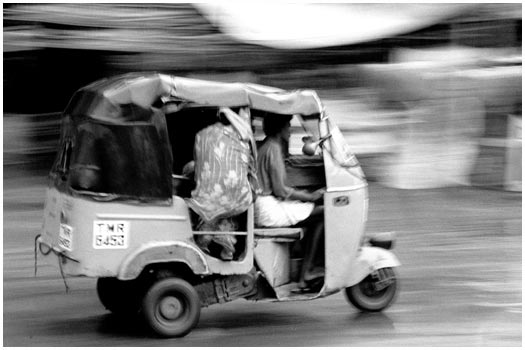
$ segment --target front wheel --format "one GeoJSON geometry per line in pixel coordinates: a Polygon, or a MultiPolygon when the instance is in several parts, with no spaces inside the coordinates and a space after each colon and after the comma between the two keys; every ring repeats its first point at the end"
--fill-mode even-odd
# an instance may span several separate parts
{"type": "Polygon", "coordinates": [[[379,270],[374,274],[368,275],[363,281],[353,286],[346,288],[345,291],[346,296],[349,302],[359,309],[364,311],[377,312],[385,309],[393,302],[396,295],[397,287],[397,280],[393,268],[384,268],[379,270]]]}
{"type": "Polygon", "coordinates": [[[189,333],[194,326],[198,323],[201,308],[199,296],[193,286],[184,280],[179,278],[166,278],[155,283],[146,294],[143,300],[142,306],[145,319],[147,323],[153,331],[162,336],[167,337],[181,337],[189,333]]]}

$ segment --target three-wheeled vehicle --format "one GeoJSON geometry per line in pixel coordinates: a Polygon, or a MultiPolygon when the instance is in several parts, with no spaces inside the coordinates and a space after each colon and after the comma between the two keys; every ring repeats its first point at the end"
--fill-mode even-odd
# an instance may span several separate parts
{"type": "Polygon", "coordinates": [[[253,84],[212,82],[159,74],[147,73],[126,75],[98,81],[77,91],[63,113],[58,154],[49,176],[42,229],[34,241],[41,257],[56,255],[62,276],[84,276],[97,278],[97,293],[102,304],[113,313],[141,313],[155,333],[168,337],[185,336],[198,323],[201,307],[242,298],[253,300],[293,301],[320,298],[344,290],[349,301],[363,311],[380,311],[390,305],[396,293],[396,278],[393,268],[400,264],[383,240],[366,239],[365,230],[368,206],[367,182],[357,160],[347,145],[340,131],[327,115],[317,94],[310,90],[289,91],[253,84]],[[288,160],[290,185],[305,188],[327,188],[323,198],[325,227],[324,244],[325,273],[322,288],[315,292],[297,294],[299,259],[292,259],[290,245],[303,238],[303,229],[290,227],[268,228],[254,227],[253,204],[242,216],[242,223],[235,231],[196,231],[185,199],[191,196],[191,182],[182,175],[183,166],[193,158],[195,133],[216,121],[217,111],[220,107],[249,108],[254,129],[265,115],[294,117],[301,123],[309,140],[314,139],[303,148],[311,155],[291,156],[288,160]],[[210,233],[236,236],[236,253],[232,260],[225,261],[204,251],[196,242],[196,236],[210,233]]]}

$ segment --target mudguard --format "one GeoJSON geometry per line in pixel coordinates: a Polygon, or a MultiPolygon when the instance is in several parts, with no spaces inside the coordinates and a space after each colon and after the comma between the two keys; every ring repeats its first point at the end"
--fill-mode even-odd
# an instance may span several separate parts
{"type": "Polygon", "coordinates": [[[204,255],[195,247],[190,244],[182,242],[175,241],[173,242],[151,242],[143,245],[126,257],[119,269],[118,276],[119,280],[128,280],[137,278],[145,267],[153,263],[180,262],[184,263],[197,275],[206,275],[210,273],[208,265],[204,255]]]}
{"type": "Polygon", "coordinates": [[[372,272],[379,269],[389,267],[396,267],[401,265],[400,261],[397,258],[391,251],[382,248],[367,246],[363,246],[359,251],[358,255],[356,258],[353,270],[352,269],[351,277],[348,282],[348,286],[356,285],[372,272]]]}

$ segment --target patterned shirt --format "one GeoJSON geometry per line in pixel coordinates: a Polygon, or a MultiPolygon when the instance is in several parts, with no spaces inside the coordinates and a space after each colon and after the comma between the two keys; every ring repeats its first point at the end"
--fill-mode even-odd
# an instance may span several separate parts
{"type": "Polygon", "coordinates": [[[220,218],[238,215],[247,210],[253,200],[252,189],[249,178],[254,168],[254,159],[252,155],[249,142],[241,140],[239,133],[230,125],[226,126],[220,123],[215,123],[197,133],[194,147],[196,188],[192,193],[192,197],[187,201],[188,205],[207,222],[220,218]]]}

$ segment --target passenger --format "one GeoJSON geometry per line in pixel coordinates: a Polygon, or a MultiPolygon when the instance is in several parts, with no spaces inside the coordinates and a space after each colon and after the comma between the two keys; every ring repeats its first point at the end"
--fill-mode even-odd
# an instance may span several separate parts
{"type": "Polygon", "coordinates": [[[307,289],[308,285],[324,276],[324,259],[321,255],[324,249],[318,249],[321,243],[324,229],[324,206],[314,204],[323,197],[324,189],[311,192],[295,189],[286,185],[286,172],[284,160],[290,136],[290,118],[282,117],[266,117],[263,122],[263,128],[266,138],[258,150],[257,166],[259,183],[262,191],[255,201],[255,222],[258,227],[283,227],[292,226],[308,228],[305,236],[306,252],[299,284],[300,288],[307,289]],[[314,258],[317,258],[318,267],[314,267],[314,258]]]}
{"type": "MultiPolygon", "coordinates": [[[[200,221],[195,228],[200,231],[236,231],[237,225],[231,218],[245,212],[253,202],[257,184],[257,177],[255,165],[255,150],[248,112],[243,110],[238,115],[228,108],[220,108],[218,122],[198,132],[195,139],[194,152],[195,163],[194,170],[194,178],[196,186],[187,202],[188,206],[199,216],[200,221]]],[[[232,261],[235,250],[236,239],[234,235],[223,235],[196,235],[196,241],[203,250],[208,251],[208,246],[212,241],[223,247],[219,258],[232,261]]]]}

